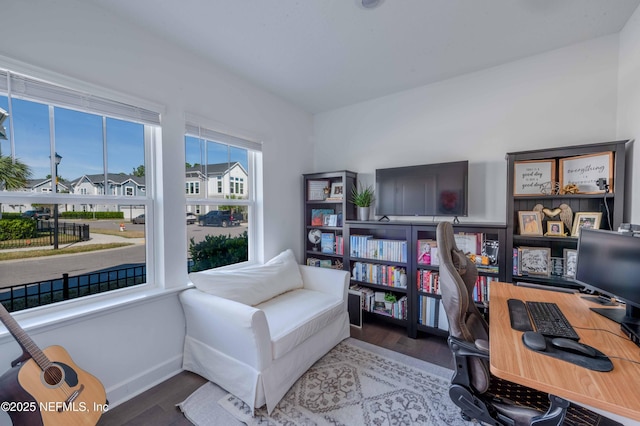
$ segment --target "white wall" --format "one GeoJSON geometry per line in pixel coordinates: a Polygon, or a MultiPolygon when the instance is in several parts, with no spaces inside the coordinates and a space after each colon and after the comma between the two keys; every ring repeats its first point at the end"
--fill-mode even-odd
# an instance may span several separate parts
{"type": "MultiPolygon", "coordinates": [[[[618,102],[618,137],[635,138],[634,146],[639,142],[640,136],[640,8],[638,8],[629,20],[619,35],[620,41],[618,102]]],[[[630,183],[626,195],[628,202],[627,206],[631,213],[627,215],[631,223],[640,224],[640,196],[634,196],[632,189],[640,188],[640,148],[633,146],[631,150],[631,159],[627,163],[631,176],[630,183]]]]}
{"type": "MultiPolygon", "coordinates": [[[[241,136],[256,136],[263,140],[264,175],[264,256],[268,258],[289,247],[300,253],[302,243],[301,190],[301,173],[312,171],[312,117],[307,113],[170,43],[160,40],[98,8],[76,0],[33,0],[26,2],[4,2],[0,54],[8,58],[164,106],[162,140],[157,149],[162,160],[157,171],[157,186],[162,191],[157,200],[157,220],[160,232],[156,235],[153,256],[160,267],[156,279],[161,284],[176,286],[186,284],[186,243],[184,178],[184,113],[188,112],[220,123],[222,131],[234,130],[241,136]]],[[[141,302],[121,310],[85,317],[81,321],[61,322],[51,327],[28,329],[41,347],[56,343],[68,347],[72,356],[85,369],[100,378],[108,390],[111,403],[117,403],[178,369],[181,361],[184,326],[182,312],[176,294],[168,297],[141,302]]],[[[9,367],[9,362],[20,354],[19,346],[0,328],[0,372],[9,367]]]]}
{"type": "Polygon", "coordinates": [[[356,172],[369,183],[374,183],[374,169],[379,168],[463,160],[468,159],[470,163],[469,191],[470,195],[469,217],[463,221],[506,222],[506,152],[614,140],[616,136],[616,110],[618,46],[617,36],[609,36],[426,86],[317,115],[314,122],[315,170],[349,169],[356,172]]]}

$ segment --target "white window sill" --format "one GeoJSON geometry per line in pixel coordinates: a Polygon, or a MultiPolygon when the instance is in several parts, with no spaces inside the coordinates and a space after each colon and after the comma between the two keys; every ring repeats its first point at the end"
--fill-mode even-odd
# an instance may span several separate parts
{"type": "MultiPolygon", "coordinates": [[[[15,312],[11,314],[25,331],[36,331],[40,332],[59,328],[69,324],[123,309],[127,309],[138,304],[142,304],[165,297],[169,297],[194,285],[191,284],[168,289],[153,287],[146,284],[136,288],[127,288],[83,297],[15,312]]],[[[14,339],[6,328],[1,328],[0,333],[0,344],[4,344],[7,339],[14,339]]]]}

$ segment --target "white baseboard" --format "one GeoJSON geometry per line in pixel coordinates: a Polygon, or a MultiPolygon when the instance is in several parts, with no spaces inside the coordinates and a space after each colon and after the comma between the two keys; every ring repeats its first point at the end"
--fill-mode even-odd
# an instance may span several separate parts
{"type": "Polygon", "coordinates": [[[113,408],[146,391],[160,383],[172,377],[182,371],[182,353],[160,364],[152,367],[144,371],[139,374],[106,389],[109,403],[109,409],[113,408]]]}

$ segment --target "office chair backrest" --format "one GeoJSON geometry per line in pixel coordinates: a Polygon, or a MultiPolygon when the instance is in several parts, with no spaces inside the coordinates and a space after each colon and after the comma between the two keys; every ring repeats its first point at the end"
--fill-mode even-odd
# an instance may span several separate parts
{"type": "MultiPolygon", "coordinates": [[[[449,335],[474,344],[478,339],[489,342],[488,325],[473,302],[473,293],[478,274],[475,266],[462,251],[457,248],[451,223],[447,222],[440,222],[437,228],[437,241],[439,261],[439,280],[443,304],[449,324],[449,335]]],[[[483,393],[488,389],[490,374],[487,361],[479,358],[473,358],[469,366],[472,386],[479,392],[483,393]]]]}

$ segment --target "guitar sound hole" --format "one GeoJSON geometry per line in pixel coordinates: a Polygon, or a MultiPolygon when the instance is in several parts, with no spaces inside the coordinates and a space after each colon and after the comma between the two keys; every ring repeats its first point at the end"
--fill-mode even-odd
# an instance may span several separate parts
{"type": "Polygon", "coordinates": [[[42,374],[42,378],[45,384],[51,387],[56,387],[63,381],[64,377],[64,372],[58,365],[53,365],[45,369],[42,374]]]}

